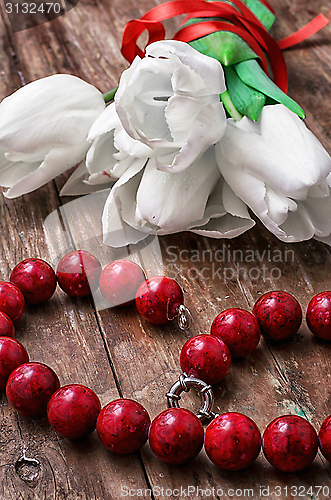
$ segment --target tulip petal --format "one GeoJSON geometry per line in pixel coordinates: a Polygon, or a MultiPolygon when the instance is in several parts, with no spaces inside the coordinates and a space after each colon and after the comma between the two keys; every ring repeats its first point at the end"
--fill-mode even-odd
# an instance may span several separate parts
{"type": "Polygon", "coordinates": [[[5,158],[8,160],[12,162],[36,162],[41,163],[48,152],[50,148],[45,148],[44,150],[40,150],[34,154],[28,154],[17,152],[7,151],[5,154],[5,158]]]}
{"type": "Polygon", "coordinates": [[[284,205],[276,196],[272,196],[271,193],[267,193],[267,188],[264,182],[249,172],[239,168],[229,162],[222,154],[220,145],[216,145],[216,157],[220,170],[226,181],[237,196],[246,203],[261,220],[270,231],[278,237],[282,237],[284,233],[278,226],[276,222],[269,217],[269,208],[266,202],[266,199],[271,202],[277,200],[276,204],[271,206],[272,215],[283,222],[286,218],[286,211],[284,205]]]}
{"type": "Polygon", "coordinates": [[[96,119],[93,123],[89,131],[88,136],[88,140],[92,141],[105,133],[109,132],[121,124],[115,108],[115,103],[113,102],[107,106],[104,110],[96,119]]]}
{"type": "Polygon", "coordinates": [[[246,206],[233,192],[222,177],[218,182],[207,204],[205,216],[210,215],[209,221],[200,228],[194,227],[189,230],[203,236],[217,238],[231,238],[236,237],[254,226],[255,222],[249,215],[246,206]],[[223,205],[219,204],[222,199],[223,205]],[[212,206],[213,210],[209,211],[212,206]]]}
{"type": "Polygon", "coordinates": [[[6,163],[2,163],[0,170],[0,185],[4,187],[9,188],[13,186],[17,181],[23,177],[27,176],[36,170],[39,166],[40,162],[25,163],[23,162],[8,162],[6,163]]]}
{"type": "Polygon", "coordinates": [[[125,159],[117,163],[112,169],[109,173],[105,170],[102,172],[98,172],[90,175],[88,179],[83,181],[88,185],[106,184],[115,181],[120,178],[129,167],[134,163],[136,159],[128,155],[125,159]]]}
{"type": "Polygon", "coordinates": [[[132,157],[141,158],[145,157],[146,158],[152,155],[153,153],[152,149],[147,145],[139,141],[134,139],[126,133],[122,126],[116,127],[115,134],[114,145],[119,151],[123,151],[132,157]]]}
{"type": "Polygon", "coordinates": [[[147,237],[148,233],[136,229],[124,221],[121,217],[122,206],[121,201],[114,197],[109,197],[106,202],[104,209],[104,213],[111,214],[111,218],[108,215],[103,217],[103,243],[112,247],[117,248],[131,244],[135,244],[147,237]],[[111,221],[111,224],[107,222],[111,221]]]}
{"type": "Polygon", "coordinates": [[[145,169],[137,193],[137,206],[141,218],[149,223],[161,228],[166,232],[175,232],[187,227],[193,221],[202,219],[209,195],[220,176],[215,159],[214,147],[210,147],[203,156],[191,164],[190,168],[182,172],[174,174],[157,170],[155,160],[151,158],[145,169]]]}
{"type": "Polygon", "coordinates": [[[280,191],[287,192],[294,192],[313,185],[322,182],[331,171],[331,161],[330,157],[314,135],[308,130],[300,119],[283,105],[274,105],[264,107],[259,123],[254,124],[246,117],[236,124],[229,123],[221,142],[222,154],[234,165],[239,168],[248,170],[254,175],[264,180],[270,186],[280,191]]]}
{"type": "Polygon", "coordinates": [[[25,176],[20,178],[4,195],[8,198],[14,198],[30,192],[42,186],[81,161],[85,148],[83,150],[81,145],[71,146],[71,149],[64,148],[51,150],[37,169],[25,176]]]}
{"type": "Polygon", "coordinates": [[[183,142],[187,140],[190,130],[193,125],[198,126],[194,123],[201,120],[202,115],[202,122],[197,125],[201,127],[201,136],[208,145],[214,144],[223,136],[226,126],[226,118],[224,109],[222,104],[218,98],[210,99],[211,102],[201,107],[201,100],[193,96],[174,95],[169,99],[165,114],[174,142],[183,142]],[[210,138],[202,128],[207,126],[210,127],[210,138]],[[206,113],[200,114],[206,108],[206,113]]]}
{"type": "Polygon", "coordinates": [[[192,69],[187,66],[183,65],[174,69],[171,80],[172,89],[175,95],[180,95],[188,97],[192,96],[194,98],[200,98],[211,96],[209,95],[219,96],[220,92],[211,93],[210,89],[208,88],[204,79],[202,75],[197,73],[192,69]]]}
{"type": "Polygon", "coordinates": [[[94,139],[86,157],[86,165],[90,175],[88,179],[84,178],[83,182],[90,185],[107,184],[111,181],[117,180],[124,172],[134,162],[135,158],[148,158],[151,151],[149,147],[136,140],[132,139],[126,132],[121,125],[114,106],[109,112],[104,111],[92,126],[89,135],[89,139],[94,139]],[[106,123],[101,122],[103,117],[106,123]],[[115,113],[116,119],[114,117],[115,113]]]}
{"type": "Polygon", "coordinates": [[[135,196],[141,177],[141,171],[145,163],[145,159],[137,159],[124,173],[120,179],[114,185],[106,201],[104,208],[102,217],[103,233],[103,239],[104,243],[115,248],[138,242],[146,237],[147,233],[133,227],[134,222],[135,200],[135,196]],[[131,221],[128,224],[127,220],[131,221]]]}
{"type": "Polygon", "coordinates": [[[278,238],[282,241],[289,242],[295,242],[304,241],[309,239],[313,237],[315,232],[314,226],[311,220],[307,211],[303,205],[299,205],[298,210],[294,212],[290,212],[287,219],[280,227],[284,234],[278,238]]]}
{"type": "MultiPolygon", "coordinates": [[[[88,173],[84,160],[78,166],[73,173],[69,178],[62,188],[60,192],[60,196],[71,196],[84,195],[93,193],[97,191],[103,190],[108,186],[103,183],[99,182],[98,185],[88,184],[85,182],[91,178],[88,173]]],[[[107,180],[107,184],[111,187],[115,181],[111,181],[108,177],[103,176],[103,178],[107,180]]]]}
{"type": "Polygon", "coordinates": [[[330,180],[331,176],[330,174],[324,181],[309,188],[307,195],[304,199],[308,196],[314,198],[323,198],[329,196],[330,190],[330,181],[328,181],[328,177],[330,180]]]}
{"type": "Polygon", "coordinates": [[[251,219],[248,213],[247,207],[245,203],[236,195],[227,183],[223,180],[222,199],[225,210],[232,215],[235,216],[246,219],[251,219]]]}
{"type": "Polygon", "coordinates": [[[2,146],[12,151],[28,154],[34,154],[45,149],[45,145],[50,145],[49,149],[57,147],[74,146],[81,141],[85,141],[91,125],[105,107],[102,95],[96,88],[80,79],[70,75],[53,75],[48,77],[35,81],[21,88],[12,95],[4,99],[0,106],[0,142],[2,146]]]}
{"type": "Polygon", "coordinates": [[[298,207],[297,203],[279,191],[274,190],[267,186],[266,187],[266,191],[264,199],[266,204],[268,207],[268,217],[273,221],[279,226],[287,219],[288,213],[290,211],[295,212],[298,207]]]}
{"type": "Polygon", "coordinates": [[[167,99],[173,94],[173,90],[171,86],[171,76],[173,69],[173,64],[166,60],[162,60],[145,58],[138,64],[132,66],[122,74],[119,87],[115,97],[116,110],[123,126],[129,135],[134,139],[144,140],[147,144],[149,139],[156,138],[171,140],[171,136],[164,115],[164,110],[167,104],[167,99]],[[127,81],[130,75],[132,75],[130,82],[125,86],[123,82],[127,81]]]}
{"type": "Polygon", "coordinates": [[[210,194],[207,201],[206,207],[204,212],[203,217],[199,222],[195,221],[192,226],[200,225],[204,224],[211,219],[209,218],[220,217],[226,214],[227,212],[224,206],[224,201],[223,197],[224,187],[225,182],[223,177],[220,176],[214,188],[210,194]]]}
{"type": "Polygon", "coordinates": [[[233,238],[238,236],[242,234],[253,227],[255,223],[252,219],[245,220],[231,215],[232,214],[226,214],[219,218],[213,218],[206,224],[201,228],[195,229],[193,228],[189,230],[196,234],[206,237],[210,237],[218,239],[223,238],[233,238]]]}
{"type": "Polygon", "coordinates": [[[186,141],[188,137],[190,129],[200,111],[201,103],[199,99],[194,97],[181,95],[174,95],[169,100],[165,112],[166,121],[168,123],[172,138],[174,142],[182,143],[186,141]]]}
{"type": "Polygon", "coordinates": [[[83,160],[76,168],[63,186],[60,192],[60,196],[75,196],[81,194],[89,194],[83,191],[86,187],[83,180],[88,178],[89,174],[87,170],[86,165],[83,160]]]}
{"type": "Polygon", "coordinates": [[[306,201],[302,202],[303,205],[308,214],[310,220],[314,228],[314,232],[315,236],[323,237],[328,236],[331,232],[331,199],[330,195],[322,198],[316,198],[308,197],[306,201]]]}
{"type": "Polygon", "coordinates": [[[206,86],[212,94],[220,94],[226,90],[224,74],[221,64],[213,58],[206,56],[195,50],[188,44],[173,40],[166,40],[153,43],[146,47],[146,55],[152,55],[156,57],[165,56],[170,53],[177,55],[181,62],[191,68],[194,72],[202,77],[206,86]]]}
{"type": "Polygon", "coordinates": [[[86,158],[86,166],[89,173],[92,174],[107,172],[111,178],[111,171],[114,166],[117,162],[113,155],[119,151],[114,147],[114,130],[105,133],[94,140],[90,148],[87,153],[86,158]]]}
{"type": "Polygon", "coordinates": [[[203,153],[210,146],[216,143],[221,138],[226,127],[226,122],[224,109],[222,104],[218,103],[217,105],[205,105],[200,111],[191,127],[188,139],[174,160],[171,165],[163,164],[158,164],[158,169],[167,172],[177,173],[186,169],[195,161],[199,154],[203,153]]]}
{"type": "Polygon", "coordinates": [[[145,140],[147,145],[152,139],[160,139],[170,142],[172,141],[171,133],[165,118],[165,110],[169,99],[173,93],[173,90],[168,88],[170,81],[170,75],[166,74],[166,78],[161,74],[156,75],[142,74],[146,79],[145,90],[140,92],[138,97],[135,98],[134,105],[135,111],[131,118],[131,124],[135,127],[138,139],[145,140]],[[153,84],[151,91],[148,86],[149,79],[149,85],[153,84]]]}

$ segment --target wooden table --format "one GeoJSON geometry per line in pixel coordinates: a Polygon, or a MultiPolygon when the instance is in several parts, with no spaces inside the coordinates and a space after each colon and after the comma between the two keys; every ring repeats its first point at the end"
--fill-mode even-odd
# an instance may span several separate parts
{"type": "MultiPolygon", "coordinates": [[[[314,294],[330,288],[331,259],[330,248],[314,240],[298,244],[286,245],[277,240],[258,221],[254,229],[234,240],[213,240],[186,233],[162,237],[153,241],[161,249],[162,260],[149,240],[133,251],[132,259],[142,259],[147,276],[172,273],[184,289],[185,302],[194,317],[190,332],[184,333],[174,325],[156,327],[140,319],[134,307],[125,310],[97,309],[89,298],[78,300],[71,299],[59,289],[50,301],[42,306],[28,308],[18,326],[16,336],[27,348],[31,360],[47,363],[56,371],[62,384],[81,383],[95,390],[104,405],[120,396],[136,399],[146,407],[152,418],[166,407],[165,393],[180,374],[179,353],[186,339],[201,332],[209,332],[212,320],[221,310],[231,307],[250,309],[261,294],[272,289],[282,289],[295,295],[304,310],[314,294]],[[215,257],[224,244],[231,260],[222,262],[215,257]],[[226,279],[212,270],[226,268],[236,271],[226,279]],[[252,263],[245,259],[248,250],[259,252],[252,263]]],[[[331,498],[331,467],[319,454],[308,470],[295,474],[286,474],[275,470],[261,454],[255,464],[243,472],[223,473],[208,460],[203,450],[191,464],[178,467],[166,465],[155,457],[147,444],[139,454],[116,456],[103,447],[94,432],[86,441],[75,443],[58,437],[44,418],[32,420],[19,416],[10,406],[2,393],[0,428],[0,500],[78,500],[133,498],[287,498],[331,498]]],[[[0,85],[1,99],[24,84],[58,72],[75,74],[99,88],[103,92],[115,86],[127,64],[120,52],[121,35],[127,21],[140,16],[160,1],[151,0],[82,0],[66,14],[52,21],[24,31],[12,32],[5,10],[5,0],[0,1],[1,20],[0,85]]],[[[275,416],[292,413],[306,417],[317,430],[330,412],[331,344],[313,339],[304,321],[295,337],[282,345],[271,344],[262,339],[256,351],[245,359],[234,361],[226,379],[215,388],[215,411],[239,411],[254,419],[262,432],[275,416]]],[[[55,266],[63,254],[76,247],[96,253],[103,265],[126,254],[126,250],[114,250],[102,244],[99,205],[59,197],[59,191],[65,180],[63,175],[35,192],[14,200],[8,200],[1,196],[1,242],[0,279],[8,280],[12,269],[23,257],[42,257],[55,266]]],[[[289,95],[298,101],[307,113],[306,123],[331,154],[331,24],[308,41],[285,53],[289,76],[289,95]]],[[[276,11],[275,40],[289,35],[320,12],[328,16],[331,0],[308,1],[270,0],[276,11]]],[[[183,405],[193,409],[198,403],[197,399],[185,397],[183,405]]],[[[167,22],[170,37],[180,21],[167,22]]]]}

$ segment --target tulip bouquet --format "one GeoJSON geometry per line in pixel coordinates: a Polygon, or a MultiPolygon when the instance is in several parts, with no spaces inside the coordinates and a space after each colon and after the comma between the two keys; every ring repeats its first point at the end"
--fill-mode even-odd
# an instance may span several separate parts
{"type": "Polygon", "coordinates": [[[286,70],[280,48],[268,33],[276,17],[264,1],[254,0],[218,2],[176,0],[158,6],[140,19],[128,24],[123,37],[123,53],[132,64],[123,72],[117,90],[103,95],[94,87],[74,76],[55,75],[34,82],[20,89],[0,104],[0,185],[8,188],[4,195],[13,198],[32,191],[72,167],[78,165],[61,191],[61,195],[85,194],[108,188],[109,194],[104,207],[102,221],[105,244],[116,247],[138,242],[150,234],[163,235],[186,230],[214,238],[233,238],[255,225],[248,208],[283,242],[297,242],[315,237],[331,244],[331,157],[303,123],[304,112],[286,93],[286,70]],[[189,13],[182,28],[172,40],[163,40],[162,21],[173,14],[189,13]],[[144,29],[149,30],[150,42],[143,55],[135,42],[144,29]],[[269,78],[266,52],[272,69],[273,79],[269,78]]]}

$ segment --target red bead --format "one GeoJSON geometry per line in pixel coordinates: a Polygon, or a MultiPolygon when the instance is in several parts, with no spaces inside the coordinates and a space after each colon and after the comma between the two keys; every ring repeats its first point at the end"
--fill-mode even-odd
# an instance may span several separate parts
{"type": "Polygon", "coordinates": [[[281,291],[273,291],[265,294],[260,297],[255,304],[253,309],[253,313],[256,317],[260,325],[262,332],[270,339],[278,341],[282,341],[287,339],[297,332],[301,324],[302,318],[302,313],[300,305],[296,299],[289,293],[281,291]]]}
{"type": "Polygon", "coordinates": [[[197,416],[187,409],[177,408],[170,408],[160,413],[153,421],[150,428],[149,437],[150,446],[156,456],[166,463],[176,465],[187,463],[198,455],[203,445],[203,439],[204,431],[201,423],[197,416]]]}
{"type": "Polygon", "coordinates": [[[7,314],[4,313],[0,311],[0,336],[6,336],[14,338],[15,336],[15,329],[14,325],[12,321],[7,314]]]}
{"type": "Polygon", "coordinates": [[[92,390],[82,385],[76,384],[71,384],[62,387],[54,393],[48,403],[47,410],[47,417],[52,428],[61,436],[71,440],[75,440],[83,438],[87,436],[95,430],[97,417],[101,409],[101,405],[98,397],[92,390]]]}
{"type": "Polygon", "coordinates": [[[37,258],[28,258],[16,265],[11,274],[10,281],[20,289],[24,296],[26,303],[33,305],[42,304],[51,298],[55,291],[57,282],[55,273],[51,266],[46,262],[37,258]]]}
{"type": "Polygon", "coordinates": [[[109,264],[102,270],[99,283],[100,290],[105,299],[111,304],[115,306],[127,306],[133,304],[139,287],[146,279],[143,271],[140,266],[129,260],[122,259],[113,262],[109,264]]]}
{"type": "Polygon", "coordinates": [[[17,286],[9,282],[0,281],[0,311],[4,313],[15,323],[22,317],[24,310],[25,306],[25,302],[24,297],[22,293],[17,286]]]}
{"type": "Polygon", "coordinates": [[[183,293],[180,287],[175,281],[170,278],[162,276],[155,276],[143,282],[138,289],[136,297],[136,307],[141,316],[146,320],[154,324],[165,324],[171,321],[178,316],[178,312],[179,306],[183,304],[184,300],[183,293]]]}
{"type": "Polygon", "coordinates": [[[231,365],[231,356],[230,351],[226,344],[221,340],[208,334],[200,334],[188,340],[184,345],[181,351],[180,358],[180,364],[182,371],[186,373],[190,376],[196,377],[211,385],[219,383],[227,374],[231,365]]]}
{"type": "Polygon", "coordinates": [[[101,265],[98,259],[88,252],[80,250],[67,253],[60,261],[57,267],[57,278],[60,286],[64,292],[73,297],[78,298],[84,297],[89,295],[97,290],[99,284],[99,280],[101,272],[101,265]]]}
{"type": "Polygon", "coordinates": [[[323,422],[318,435],[319,446],[322,454],[330,463],[331,461],[331,415],[329,415],[323,422]]]}
{"type": "Polygon", "coordinates": [[[255,349],[259,342],[261,334],[259,325],[255,317],[248,311],[238,308],[231,308],[226,310],[225,310],[216,316],[211,327],[211,334],[217,337],[225,342],[229,348],[233,358],[242,357],[251,354],[255,349]]]}
{"type": "Polygon", "coordinates": [[[313,427],[308,421],[301,417],[294,415],[289,415],[276,418],[267,426],[263,436],[263,450],[266,458],[275,468],[284,472],[297,472],[309,466],[314,459],[318,449],[318,437],[313,427]]]}
{"type": "Polygon", "coordinates": [[[0,388],[1,390],[5,389],[8,378],[14,369],[20,365],[29,361],[29,357],[27,352],[23,345],[15,339],[8,337],[0,337],[0,388]]]}
{"type": "Polygon", "coordinates": [[[44,364],[35,362],[21,364],[12,372],[7,381],[6,392],[7,398],[12,407],[20,413],[32,418],[40,416],[46,413],[46,409],[48,402],[52,395],[60,386],[58,378],[56,374],[51,368],[44,364]]]}
{"type": "Polygon", "coordinates": [[[102,409],[97,420],[97,433],[101,442],[106,448],[114,453],[121,454],[127,454],[132,453],[141,448],[147,441],[150,422],[149,415],[142,405],[135,401],[128,399],[119,399],[111,402],[102,409]]]}
{"type": "Polygon", "coordinates": [[[307,324],[312,333],[316,336],[322,339],[327,340],[331,340],[331,291],[325,291],[314,296],[310,301],[307,308],[306,314],[306,318],[307,324]]]}
{"type": "Polygon", "coordinates": [[[261,446],[261,435],[257,426],[253,420],[243,414],[230,412],[218,416],[208,425],[205,435],[205,449],[210,460],[222,470],[235,471],[241,470],[249,466],[255,461],[259,454],[261,446]]]}

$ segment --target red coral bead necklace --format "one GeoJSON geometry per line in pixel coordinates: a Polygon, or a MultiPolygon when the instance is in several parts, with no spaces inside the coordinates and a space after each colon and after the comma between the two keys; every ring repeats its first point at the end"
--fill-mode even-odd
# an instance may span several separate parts
{"type": "MultiPolygon", "coordinates": [[[[26,302],[34,305],[46,302],[54,293],[57,282],[66,293],[74,297],[82,297],[90,294],[98,288],[109,304],[124,307],[135,303],[139,314],[150,323],[160,325],[168,323],[178,318],[179,328],[186,329],[190,322],[190,313],[185,306],[182,289],[173,279],[164,276],[146,277],[140,266],[128,260],[114,261],[103,269],[98,259],[88,252],[78,250],[65,255],[58,264],[57,273],[42,259],[26,259],[15,266],[8,282],[0,281],[0,388],[5,389],[9,403],[19,412],[33,418],[46,413],[51,427],[62,437],[74,440],[83,438],[95,430],[102,444],[113,453],[126,454],[140,449],[148,439],[152,450],[158,458],[169,464],[184,464],[196,457],[203,445],[210,460],[221,469],[231,471],[241,470],[252,464],[259,454],[262,446],[265,457],[276,468],[287,473],[302,470],[314,460],[319,446],[324,457],[331,461],[331,415],[324,420],[318,436],[310,423],[305,419],[296,415],[287,415],[275,418],[265,429],[263,438],[254,420],[240,413],[230,412],[219,415],[212,412],[213,400],[212,385],[217,384],[228,374],[232,359],[250,354],[258,344],[261,333],[269,339],[281,341],[293,335],[300,327],[302,316],[300,305],[292,295],[282,291],[268,292],[257,301],[251,313],[238,308],[227,309],[216,316],[211,326],[211,334],[200,334],[189,339],[181,349],[180,364],[183,373],[170,389],[167,395],[169,408],[161,412],[152,422],[146,410],[136,401],[123,398],[112,401],[102,408],[98,396],[89,388],[79,384],[71,384],[61,387],[56,373],[44,363],[31,362],[24,346],[14,338],[15,324],[22,316],[26,302]],[[198,391],[204,402],[196,414],[178,406],[182,392],[189,392],[192,388],[198,391]],[[211,420],[205,431],[201,423],[203,419],[211,420]]],[[[331,341],[331,292],[323,292],[312,299],[307,309],[307,322],[314,335],[331,341]]]]}

